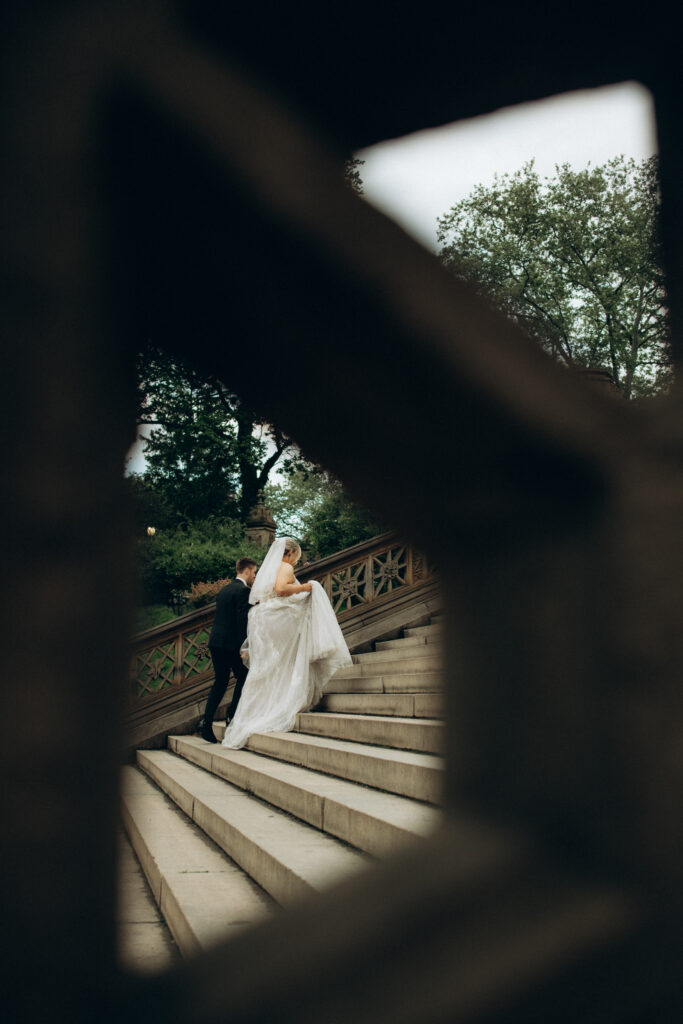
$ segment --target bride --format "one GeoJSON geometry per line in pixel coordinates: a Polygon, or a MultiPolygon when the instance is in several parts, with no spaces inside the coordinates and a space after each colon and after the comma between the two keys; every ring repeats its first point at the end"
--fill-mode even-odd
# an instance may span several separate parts
{"type": "Polygon", "coordinates": [[[247,641],[249,653],[249,671],[235,715],[225,732],[223,746],[241,748],[254,732],[292,731],[298,713],[319,703],[324,685],[339,667],[351,664],[351,658],[327,595],[318,581],[300,584],[296,581],[293,569],[302,554],[297,542],[289,538],[280,538],[272,544],[256,576],[249,598],[252,607],[248,618],[247,641]]]}

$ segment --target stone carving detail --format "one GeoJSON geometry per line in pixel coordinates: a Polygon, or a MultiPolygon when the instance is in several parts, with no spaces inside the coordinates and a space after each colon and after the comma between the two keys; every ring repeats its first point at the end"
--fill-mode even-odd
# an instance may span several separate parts
{"type": "Polygon", "coordinates": [[[413,568],[412,572],[413,582],[418,582],[435,575],[436,569],[431,560],[421,552],[413,549],[412,562],[413,568]]]}
{"type": "Polygon", "coordinates": [[[179,681],[180,685],[189,679],[207,671],[211,666],[206,664],[210,656],[208,641],[208,630],[204,628],[196,632],[183,634],[183,656],[182,675],[179,681]]]}
{"type": "Polygon", "coordinates": [[[399,567],[397,562],[389,561],[383,565],[380,570],[380,574],[387,579],[396,579],[399,574],[399,567]]]}
{"type": "Polygon", "coordinates": [[[257,503],[251,510],[247,518],[244,534],[244,539],[267,549],[274,541],[276,533],[276,525],[271,512],[265,505],[263,491],[259,490],[257,498],[257,503]]]}
{"type": "Polygon", "coordinates": [[[325,588],[330,596],[331,602],[336,613],[350,609],[366,600],[366,568],[365,561],[361,561],[345,568],[338,572],[331,574],[325,588]]]}
{"type": "Polygon", "coordinates": [[[175,657],[175,639],[160,645],[158,641],[152,644],[148,649],[136,652],[134,659],[133,686],[138,697],[154,695],[167,686],[173,685],[174,679],[175,657]]]}
{"type": "Polygon", "coordinates": [[[408,550],[406,546],[388,548],[390,549],[379,553],[373,557],[373,574],[374,596],[389,593],[395,589],[410,582],[408,571],[408,550]]]}

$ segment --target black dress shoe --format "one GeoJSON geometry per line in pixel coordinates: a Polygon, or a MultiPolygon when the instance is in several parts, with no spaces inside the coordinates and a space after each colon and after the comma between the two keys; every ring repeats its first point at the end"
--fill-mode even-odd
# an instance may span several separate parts
{"type": "Polygon", "coordinates": [[[210,743],[219,743],[210,724],[204,723],[200,730],[200,734],[201,738],[210,743]]]}

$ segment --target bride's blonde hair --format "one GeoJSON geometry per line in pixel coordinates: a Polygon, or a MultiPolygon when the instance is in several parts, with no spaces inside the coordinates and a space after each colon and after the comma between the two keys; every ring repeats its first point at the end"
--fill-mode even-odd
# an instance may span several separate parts
{"type": "Polygon", "coordinates": [[[301,548],[297,541],[291,538],[285,538],[285,554],[288,554],[292,552],[296,552],[299,556],[301,553],[301,548]]]}

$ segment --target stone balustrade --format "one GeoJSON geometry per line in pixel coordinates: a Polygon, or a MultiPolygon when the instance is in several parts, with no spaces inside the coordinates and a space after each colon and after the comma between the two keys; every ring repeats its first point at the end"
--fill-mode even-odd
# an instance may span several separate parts
{"type": "MultiPolygon", "coordinates": [[[[395,596],[396,592],[423,583],[434,575],[434,569],[423,554],[393,532],[386,532],[297,570],[299,581],[318,580],[324,588],[342,626],[364,606],[374,606],[395,596]]],[[[214,603],[137,635],[132,640],[130,670],[130,702],[134,706],[169,695],[169,691],[184,691],[208,680],[213,672],[208,643],[215,610],[214,603]]]]}

